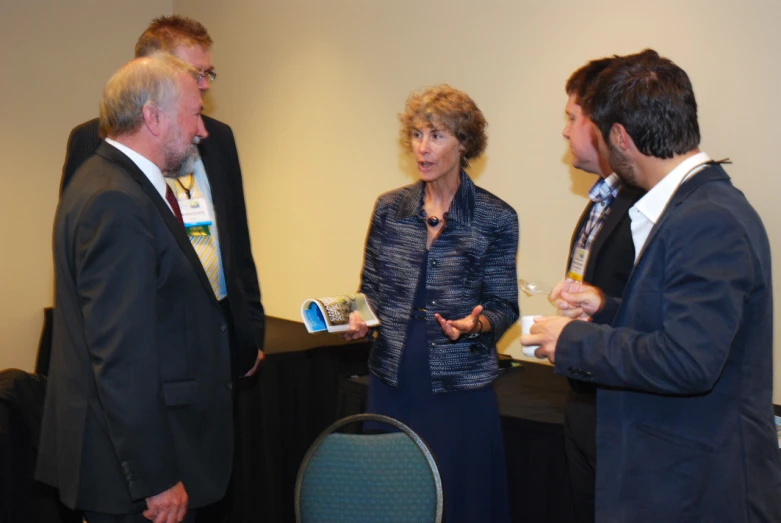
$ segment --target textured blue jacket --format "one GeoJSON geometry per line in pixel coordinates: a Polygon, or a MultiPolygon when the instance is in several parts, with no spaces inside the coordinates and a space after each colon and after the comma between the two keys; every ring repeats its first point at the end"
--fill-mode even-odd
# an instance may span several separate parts
{"type": "MultiPolygon", "coordinates": [[[[517,319],[519,314],[516,269],[516,256],[519,236],[517,215],[513,208],[495,196],[480,188],[462,171],[461,182],[452,202],[445,226],[429,251],[426,282],[427,292],[427,335],[433,392],[476,389],[489,384],[498,375],[496,342],[517,319]],[[478,303],[484,306],[483,315],[491,321],[492,331],[474,339],[462,338],[454,342],[446,337],[434,317],[436,311],[447,319],[459,319],[469,314],[478,303]]],[[[421,214],[425,185],[423,181],[383,194],[376,203],[366,245],[361,287],[381,321],[378,338],[374,342],[369,361],[369,369],[386,383],[395,386],[413,299],[426,251],[427,229],[421,214]]]]}

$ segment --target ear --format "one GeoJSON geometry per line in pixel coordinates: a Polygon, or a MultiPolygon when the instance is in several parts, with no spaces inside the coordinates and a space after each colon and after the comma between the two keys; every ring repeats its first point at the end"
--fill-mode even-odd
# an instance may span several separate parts
{"type": "Polygon", "coordinates": [[[631,149],[635,149],[635,145],[632,138],[622,124],[618,123],[614,123],[611,128],[610,135],[610,140],[613,146],[624,152],[628,151],[631,149]]]}
{"type": "Polygon", "coordinates": [[[166,117],[161,109],[157,106],[149,102],[148,102],[143,105],[142,112],[145,126],[153,136],[159,136],[163,133],[163,129],[166,117]]]}

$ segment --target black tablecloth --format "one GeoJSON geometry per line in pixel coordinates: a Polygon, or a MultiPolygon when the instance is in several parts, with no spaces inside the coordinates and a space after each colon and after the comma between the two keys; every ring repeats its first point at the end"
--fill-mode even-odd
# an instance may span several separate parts
{"type": "Polygon", "coordinates": [[[302,323],[268,317],[265,344],[267,356],[255,378],[241,381],[237,389],[236,414],[236,448],[233,481],[229,503],[232,523],[278,523],[294,521],[293,492],[298,468],[309,446],[321,431],[338,418],[339,379],[367,372],[369,343],[344,343],[339,336],[330,334],[308,334],[302,323]]]}

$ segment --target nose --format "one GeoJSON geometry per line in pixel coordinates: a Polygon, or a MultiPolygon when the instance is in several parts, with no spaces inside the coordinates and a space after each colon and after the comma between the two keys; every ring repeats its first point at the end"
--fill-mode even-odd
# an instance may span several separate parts
{"type": "Polygon", "coordinates": [[[571,123],[572,122],[568,122],[562,131],[562,135],[565,139],[570,140],[571,123]]]}
{"type": "Polygon", "coordinates": [[[200,91],[203,93],[207,92],[210,88],[210,80],[208,76],[204,75],[199,75],[197,80],[197,84],[200,91]]]}
{"type": "Polygon", "coordinates": [[[418,152],[423,153],[428,152],[430,144],[428,136],[422,136],[416,139],[416,148],[418,152]]]}

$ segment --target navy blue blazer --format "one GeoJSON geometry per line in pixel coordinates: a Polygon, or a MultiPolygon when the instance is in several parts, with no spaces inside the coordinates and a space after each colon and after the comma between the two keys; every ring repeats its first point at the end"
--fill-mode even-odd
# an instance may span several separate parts
{"type": "Polygon", "coordinates": [[[608,299],[602,319],[614,318],[613,326],[578,321],[570,323],[562,332],[556,351],[556,372],[607,386],[598,388],[596,521],[613,523],[706,522],[752,523],[781,521],[781,463],[773,421],[772,402],[773,312],[770,250],[767,235],[758,215],[720,166],[710,166],[679,187],[651,233],[626,286],[623,300],[608,299]]]}
{"type": "MultiPolygon", "coordinates": [[[[519,316],[516,259],[519,232],[517,214],[509,205],[487,191],[476,186],[462,170],[461,182],[451,205],[446,225],[429,250],[426,280],[427,292],[427,333],[433,392],[476,389],[487,385],[498,375],[496,342],[519,316]],[[440,313],[445,319],[458,319],[468,315],[478,303],[484,306],[483,314],[491,323],[492,331],[474,339],[462,338],[454,342],[445,337],[433,313],[440,313]]],[[[382,195],[376,203],[366,244],[361,290],[366,295],[381,321],[378,338],[374,341],[369,360],[369,369],[387,384],[396,385],[406,329],[423,259],[426,253],[427,227],[421,215],[425,185],[422,181],[382,195]]]]}
{"type": "MultiPolygon", "coordinates": [[[[232,354],[234,378],[242,376],[254,366],[258,350],[263,348],[265,332],[265,317],[256,269],[251,249],[241,171],[233,132],[227,124],[203,115],[204,126],[209,134],[198,146],[211,189],[220,241],[220,248],[227,289],[234,339],[232,354]]],[[[80,165],[94,153],[102,141],[98,134],[98,119],[93,119],[74,128],[69,137],[60,187],[61,195],[80,165]]]]}

